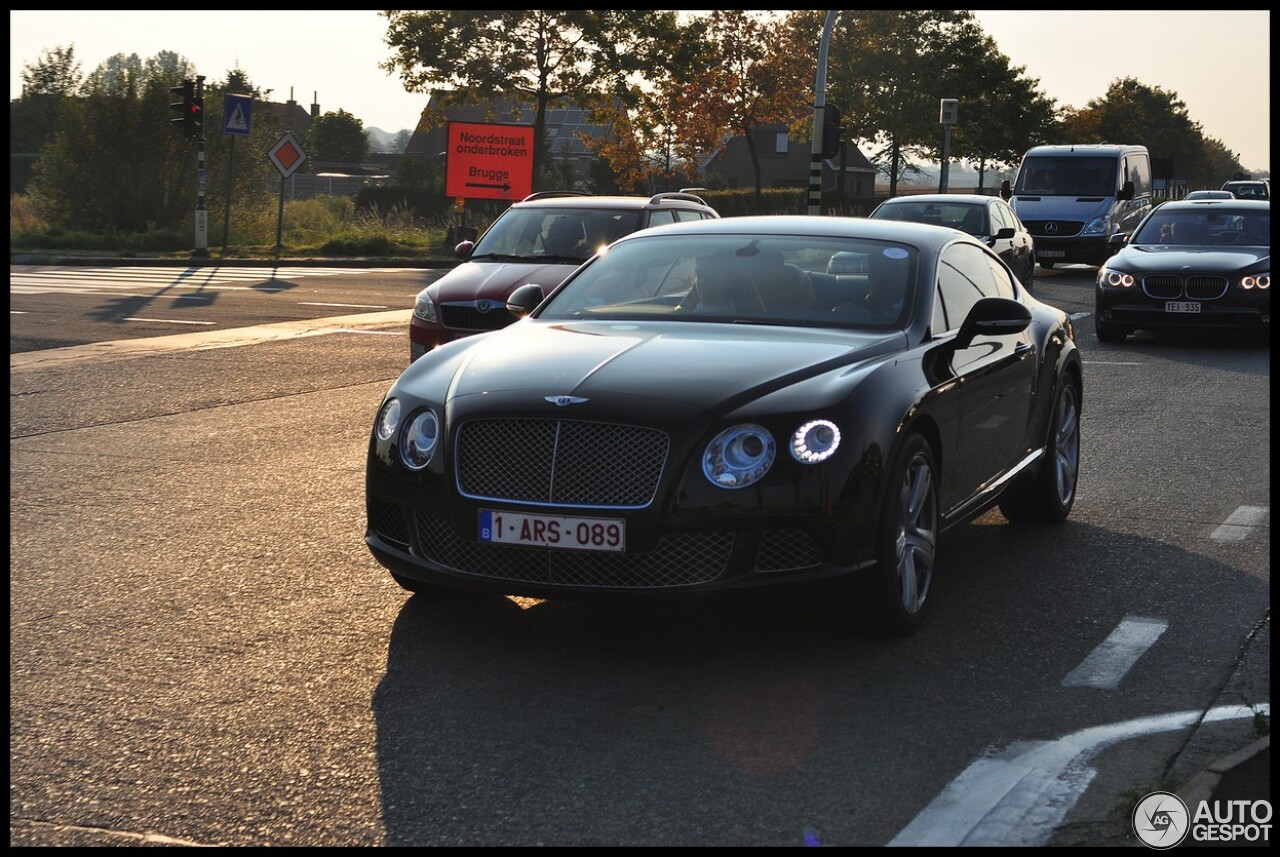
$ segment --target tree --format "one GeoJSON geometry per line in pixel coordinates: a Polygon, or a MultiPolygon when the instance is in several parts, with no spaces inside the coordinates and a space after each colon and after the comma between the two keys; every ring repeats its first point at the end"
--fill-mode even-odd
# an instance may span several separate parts
{"type": "Polygon", "coordinates": [[[797,47],[808,42],[783,20],[738,10],[716,10],[711,13],[704,39],[715,62],[707,64],[689,92],[693,115],[700,117],[700,121],[744,138],[752,165],[757,206],[762,192],[760,162],[754,132],[763,126],[779,124],[792,125],[812,114],[807,65],[796,62],[797,47]]]}
{"type": "MultiPolygon", "coordinates": [[[[978,189],[984,188],[986,170],[992,166],[1013,169],[1030,146],[1055,137],[1057,125],[1055,102],[1039,91],[1039,81],[1024,77],[1025,67],[1013,67],[991,38],[974,25],[963,25],[955,34],[956,44],[946,52],[951,61],[945,72],[944,86],[960,100],[960,120],[953,130],[950,155],[954,159],[969,159],[978,171],[978,189]]],[[[936,145],[925,149],[931,157],[941,160],[941,147],[936,145]]]]}
{"type": "Polygon", "coordinates": [[[42,58],[24,67],[21,73],[23,84],[22,97],[11,107],[10,154],[36,154],[54,134],[58,125],[61,112],[69,100],[78,92],[82,76],[73,45],[46,51],[42,58]]]}
{"type": "Polygon", "coordinates": [[[318,116],[308,129],[306,146],[310,158],[314,161],[360,163],[367,159],[370,145],[363,129],[363,121],[342,109],[318,116]]]}
{"type": "MultiPolygon", "coordinates": [[[[500,97],[534,105],[534,181],[536,189],[549,179],[542,168],[548,154],[544,126],[549,106],[563,99],[584,107],[599,100],[631,95],[626,80],[662,63],[664,46],[676,31],[675,12],[663,10],[494,10],[381,11],[388,22],[386,41],[394,53],[380,68],[398,74],[407,92],[442,95],[440,105],[484,102],[500,97]]],[[[425,113],[421,121],[429,127],[443,123],[443,116],[425,113]]]]}
{"type": "Polygon", "coordinates": [[[1185,104],[1173,93],[1156,86],[1152,87],[1130,77],[1113,81],[1102,98],[1092,100],[1082,109],[1068,111],[1062,122],[1067,142],[1137,144],[1147,146],[1153,159],[1168,159],[1173,162],[1176,174],[1193,186],[1217,186],[1220,182],[1216,177],[1219,166],[1211,167],[1201,126],[1188,116],[1185,104]]]}

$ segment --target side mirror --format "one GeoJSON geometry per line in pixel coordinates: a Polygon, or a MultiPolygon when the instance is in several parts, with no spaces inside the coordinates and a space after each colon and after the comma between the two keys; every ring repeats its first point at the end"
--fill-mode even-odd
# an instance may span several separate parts
{"type": "Polygon", "coordinates": [[[999,191],[999,196],[1006,201],[1010,199],[1012,195],[1010,180],[1002,180],[999,191]]]}
{"type": "Polygon", "coordinates": [[[1015,235],[1015,229],[1012,227],[1006,227],[999,229],[993,237],[994,240],[1012,239],[1015,235]]]}
{"type": "Polygon", "coordinates": [[[1019,333],[1028,327],[1032,317],[1029,309],[1019,301],[1000,297],[987,297],[976,302],[963,322],[955,340],[955,348],[967,348],[977,336],[1000,336],[1019,333]]]}
{"type": "Polygon", "coordinates": [[[1121,189],[1117,195],[1117,200],[1122,201],[1127,201],[1133,199],[1135,195],[1135,186],[1133,181],[1129,180],[1124,182],[1121,189]]]}
{"type": "Polygon", "coordinates": [[[1129,234],[1127,233],[1114,233],[1108,240],[1109,245],[1117,249],[1121,248],[1128,242],[1129,234]]]}
{"type": "Polygon", "coordinates": [[[508,296],[506,306],[507,310],[518,318],[523,318],[533,311],[543,300],[545,295],[541,285],[529,283],[518,287],[508,296]]]}
{"type": "Polygon", "coordinates": [[[456,245],[454,249],[455,255],[461,259],[466,260],[471,254],[475,245],[473,241],[469,240],[464,240],[456,245]]]}

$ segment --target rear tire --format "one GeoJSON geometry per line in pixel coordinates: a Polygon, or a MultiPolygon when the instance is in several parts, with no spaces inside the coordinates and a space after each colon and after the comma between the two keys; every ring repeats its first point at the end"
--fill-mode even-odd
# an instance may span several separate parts
{"type": "Polygon", "coordinates": [[[920,434],[911,434],[905,441],[891,474],[876,533],[876,564],[870,580],[868,605],[879,627],[891,635],[904,636],[914,631],[923,621],[929,602],[937,556],[939,516],[937,471],[931,447],[920,434]]]}
{"type": "Polygon", "coordinates": [[[1069,515],[1075,499],[1078,479],[1080,450],[1080,419],[1079,396],[1073,380],[1064,378],[1058,391],[1050,427],[1051,434],[1045,451],[1047,455],[1034,479],[1023,478],[1009,488],[999,500],[999,508],[1009,522],[1016,525],[1059,523],[1069,515]]]}
{"type": "Polygon", "coordinates": [[[1038,264],[1043,268],[1047,270],[1053,268],[1055,264],[1055,261],[1042,260],[1038,260],[1038,264]]]}

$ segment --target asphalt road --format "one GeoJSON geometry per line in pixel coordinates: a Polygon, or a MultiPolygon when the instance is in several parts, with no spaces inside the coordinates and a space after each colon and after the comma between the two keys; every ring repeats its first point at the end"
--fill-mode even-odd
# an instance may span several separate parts
{"type": "MultiPolygon", "coordinates": [[[[1220,755],[1250,744],[1269,719],[1269,346],[1214,338],[1139,338],[1109,347],[1092,338],[1088,269],[1063,268],[1037,276],[1036,294],[1077,313],[1086,369],[1080,490],[1073,516],[1059,528],[1015,530],[995,511],[947,536],[931,621],[906,641],[870,637],[826,605],[762,600],[631,609],[495,598],[430,601],[401,592],[363,547],[363,454],[380,396],[405,364],[407,309],[299,311],[268,325],[218,290],[199,326],[171,324],[135,337],[92,333],[94,324],[140,331],[120,313],[120,294],[45,296],[39,309],[11,289],[11,845],[638,845],[1133,844],[1127,813],[1142,794],[1179,785],[1220,755]],[[86,323],[87,348],[14,348],[15,339],[56,321],[29,317],[55,310],[88,316],[86,323]],[[1154,638],[1111,688],[1086,681],[1119,631],[1154,638]]],[[[290,291],[321,303],[384,305],[417,291],[404,271],[297,278],[290,291]]]]}

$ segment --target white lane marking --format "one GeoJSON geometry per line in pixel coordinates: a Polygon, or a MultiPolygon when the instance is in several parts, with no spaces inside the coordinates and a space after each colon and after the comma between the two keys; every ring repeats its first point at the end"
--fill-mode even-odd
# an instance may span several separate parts
{"type": "Polygon", "coordinates": [[[1247,506],[1240,506],[1232,513],[1224,523],[1214,530],[1209,538],[1221,541],[1240,541],[1251,535],[1254,531],[1269,515],[1269,507],[1247,506]]]}
{"type": "Polygon", "coordinates": [[[273,280],[299,279],[310,276],[334,276],[398,271],[402,269],[375,268],[247,267],[215,267],[181,268],[161,266],[157,267],[66,268],[41,271],[10,271],[10,294],[40,294],[67,290],[89,293],[153,286],[158,289],[206,289],[215,286],[221,290],[252,290],[264,292],[283,291],[261,284],[273,280]],[[242,282],[257,282],[259,285],[230,285],[242,282]]]}
{"type": "Polygon", "coordinates": [[[299,302],[298,305],[305,306],[333,307],[342,308],[373,309],[387,309],[387,305],[362,305],[339,303],[307,302],[299,302]]]}
{"type": "Polygon", "coordinates": [[[208,325],[212,325],[217,322],[211,321],[183,320],[175,320],[155,319],[139,317],[124,317],[125,321],[166,324],[208,325]]]}
{"type": "Polygon", "coordinates": [[[1158,639],[1168,627],[1168,623],[1159,619],[1128,616],[1113,630],[1111,634],[1062,680],[1062,686],[1089,687],[1105,689],[1116,689],[1123,678],[1139,659],[1158,639]]]}
{"type": "Polygon", "coordinates": [[[237,347],[269,341],[276,341],[328,334],[337,328],[359,330],[394,326],[401,335],[406,331],[413,310],[407,309],[265,324],[247,328],[223,329],[136,339],[119,340],[28,352],[10,354],[10,372],[47,370],[84,363],[124,360],[172,352],[237,347]]]}
{"type": "Polygon", "coordinates": [[[12,315],[17,314],[27,314],[27,312],[25,311],[20,311],[10,310],[10,314],[12,315]]]}
{"type": "Polygon", "coordinates": [[[1253,717],[1259,713],[1269,717],[1269,702],[1254,706],[1222,706],[1203,712],[1196,710],[1152,716],[1079,730],[1052,742],[1025,742],[977,760],[954,780],[887,845],[892,846],[1019,846],[1044,846],[1098,772],[1085,764],[1104,747],[1131,738],[1189,728],[1198,724],[1253,717]]]}

